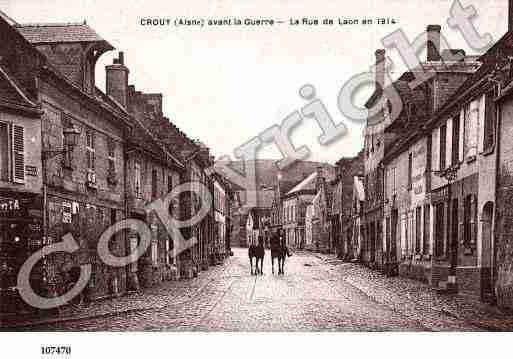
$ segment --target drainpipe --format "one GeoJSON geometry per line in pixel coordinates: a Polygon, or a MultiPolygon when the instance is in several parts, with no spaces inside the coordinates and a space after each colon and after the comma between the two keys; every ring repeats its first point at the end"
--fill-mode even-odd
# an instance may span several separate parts
{"type": "MultiPolygon", "coordinates": [[[[495,173],[496,178],[495,187],[494,210],[492,219],[493,223],[492,227],[493,231],[491,237],[490,256],[491,284],[495,286],[492,288],[492,292],[496,300],[497,295],[496,291],[495,282],[496,281],[494,268],[496,264],[495,247],[496,244],[495,241],[497,230],[497,220],[498,216],[497,203],[497,199],[499,195],[498,190],[498,186],[500,178],[499,172],[500,170],[500,144],[501,136],[500,132],[502,119],[501,112],[501,107],[500,102],[496,102],[496,114],[495,143],[496,158],[495,173]]],[[[498,91],[500,96],[501,89],[499,83],[499,87],[498,91]]]]}

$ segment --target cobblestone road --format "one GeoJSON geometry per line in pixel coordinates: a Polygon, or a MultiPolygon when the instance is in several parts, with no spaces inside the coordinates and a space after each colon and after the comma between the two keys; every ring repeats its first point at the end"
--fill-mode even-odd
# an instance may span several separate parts
{"type": "MultiPolygon", "coordinates": [[[[369,330],[373,331],[464,330],[477,330],[481,328],[444,310],[440,303],[425,294],[413,299],[406,288],[387,288],[393,283],[382,277],[364,279],[373,272],[354,264],[345,264],[307,253],[297,253],[287,261],[285,276],[271,275],[270,254],[266,253],[263,276],[250,276],[246,249],[234,249],[235,255],[227,260],[224,265],[212,268],[192,281],[170,282],[156,289],[134,296],[128,296],[103,304],[94,304],[86,312],[83,317],[51,324],[43,324],[27,327],[26,330],[99,330],[116,331],[135,330],[196,331],[270,331],[369,330]]],[[[413,280],[411,286],[419,286],[413,280]]],[[[453,302],[457,308],[462,306],[453,302]]]]}

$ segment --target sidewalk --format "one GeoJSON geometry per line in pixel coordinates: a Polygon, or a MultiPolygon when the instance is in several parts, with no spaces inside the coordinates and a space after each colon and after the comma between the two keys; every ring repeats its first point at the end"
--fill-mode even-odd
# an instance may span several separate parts
{"type": "Polygon", "coordinates": [[[186,280],[170,281],[164,282],[157,286],[145,289],[139,292],[122,296],[121,297],[97,301],[78,306],[69,306],[61,310],[59,314],[49,315],[42,317],[21,319],[17,317],[9,319],[4,319],[0,331],[17,330],[23,330],[28,329],[32,326],[93,318],[107,317],[132,312],[160,309],[170,305],[178,304],[189,301],[193,298],[214,278],[223,272],[230,260],[229,258],[221,265],[211,267],[206,271],[200,272],[196,278],[186,280]]]}
{"type": "Polygon", "coordinates": [[[426,284],[411,279],[399,277],[387,277],[377,271],[368,268],[360,264],[343,262],[332,255],[313,253],[314,256],[334,266],[340,273],[342,279],[353,285],[375,301],[407,316],[416,318],[422,312],[422,321],[428,322],[433,330],[442,330],[453,329],[458,330],[458,323],[470,325],[478,330],[493,331],[513,331],[513,313],[502,311],[497,307],[468,297],[455,295],[439,294],[433,290],[426,284]]]}

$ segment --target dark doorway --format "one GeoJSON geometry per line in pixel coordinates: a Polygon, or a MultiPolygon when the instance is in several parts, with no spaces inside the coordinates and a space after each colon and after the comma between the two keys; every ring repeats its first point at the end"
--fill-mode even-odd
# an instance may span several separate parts
{"type": "Polygon", "coordinates": [[[453,199],[452,204],[450,220],[451,231],[449,241],[450,245],[451,263],[451,268],[456,268],[458,261],[458,224],[459,226],[458,217],[458,212],[459,208],[457,199],[453,199]]]}

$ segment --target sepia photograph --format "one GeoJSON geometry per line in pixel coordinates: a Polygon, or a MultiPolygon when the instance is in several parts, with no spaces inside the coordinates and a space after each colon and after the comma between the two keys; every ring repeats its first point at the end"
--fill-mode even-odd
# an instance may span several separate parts
{"type": "Polygon", "coordinates": [[[342,354],[333,343],[348,348],[344,355],[377,356],[397,344],[428,357],[438,350],[452,356],[460,354],[457,344],[476,355],[492,346],[484,337],[506,344],[513,325],[513,0],[364,0],[356,2],[325,0],[197,0],[186,2],[155,0],[0,0],[0,337],[7,347],[0,357],[68,358],[161,356],[170,344],[174,355],[224,356],[211,348],[231,348],[229,356],[324,356],[342,354]]]}

